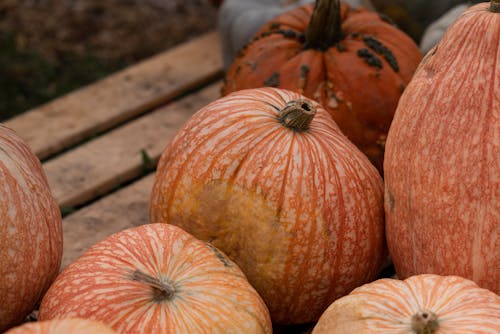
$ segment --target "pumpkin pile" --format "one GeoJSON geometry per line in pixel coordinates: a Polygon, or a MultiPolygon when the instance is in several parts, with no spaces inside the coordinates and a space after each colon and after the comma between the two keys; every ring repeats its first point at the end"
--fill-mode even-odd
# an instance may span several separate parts
{"type": "Polygon", "coordinates": [[[96,244],[55,278],[61,259],[61,218],[38,160],[12,131],[0,126],[0,268],[3,279],[0,285],[0,331],[12,328],[7,334],[26,333],[273,333],[272,325],[316,323],[312,333],[424,333],[500,333],[500,0],[474,5],[463,13],[423,59],[412,40],[377,14],[331,0],[317,0],[316,4],[295,8],[264,25],[229,68],[223,89],[224,96],[202,108],[188,120],[165,149],[158,164],[149,210],[150,224],[121,231],[96,244]],[[41,300],[38,322],[14,328],[41,300]],[[377,279],[390,256],[399,279],[377,279]]]}
{"type": "Polygon", "coordinates": [[[405,34],[376,13],[363,8],[352,8],[348,5],[337,0],[317,0],[316,5],[309,4],[283,14],[265,24],[247,46],[241,50],[238,56],[228,69],[221,94],[225,95],[238,90],[266,86],[276,87],[295,91],[317,101],[328,110],[344,134],[365,153],[381,173],[386,136],[401,94],[410,80],[422,57],[417,45],[405,34]]]}

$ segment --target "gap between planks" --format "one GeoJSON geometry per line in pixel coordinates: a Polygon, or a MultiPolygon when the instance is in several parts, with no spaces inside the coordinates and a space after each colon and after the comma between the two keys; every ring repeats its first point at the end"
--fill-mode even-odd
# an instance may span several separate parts
{"type": "Polygon", "coordinates": [[[73,262],[85,252],[92,245],[104,239],[110,235],[125,229],[149,223],[148,215],[150,194],[154,180],[154,174],[151,174],[125,187],[87,206],[68,216],[63,219],[63,256],[61,269],[63,269],[69,264],[73,262]]]}
{"type": "Polygon", "coordinates": [[[52,193],[60,207],[72,207],[80,205],[115,189],[122,184],[139,177],[144,170],[143,151],[147,154],[151,161],[149,168],[154,168],[165,146],[173,137],[184,123],[198,110],[219,97],[220,81],[202,89],[169,104],[122,126],[98,138],[80,146],[44,163],[43,165],[52,193]]]}
{"type": "Polygon", "coordinates": [[[214,80],[222,75],[222,62],[219,48],[220,42],[218,33],[213,32],[171,49],[107,77],[95,83],[71,93],[5,122],[5,125],[16,131],[27,143],[41,160],[78,143],[93,135],[100,133],[139,115],[192,89],[214,80]]]}

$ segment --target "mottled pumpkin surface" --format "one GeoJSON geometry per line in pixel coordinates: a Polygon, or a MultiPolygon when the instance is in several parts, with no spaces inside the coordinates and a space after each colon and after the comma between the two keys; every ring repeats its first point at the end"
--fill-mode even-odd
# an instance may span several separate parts
{"type": "Polygon", "coordinates": [[[102,321],[120,333],[233,333],[272,334],[272,326],[267,307],[238,267],[221,252],[212,246],[195,238],[176,226],[163,224],[149,224],[119,232],[94,245],[81,257],[65,269],[57,278],[44,297],[40,306],[39,319],[44,320],[79,317],[102,321]]]}
{"type": "Polygon", "coordinates": [[[58,272],[62,254],[62,238],[61,217],[59,209],[51,193],[40,162],[23,141],[11,130],[0,124],[0,282],[0,332],[21,322],[27,314],[31,312],[58,272]]]}
{"type": "Polygon", "coordinates": [[[239,265],[270,308],[273,321],[280,323],[297,323],[314,321],[332,301],[358,286],[375,278],[380,269],[384,254],[384,234],[381,179],[377,171],[368,160],[340,131],[326,110],[310,99],[307,103],[316,108],[316,113],[307,130],[299,131],[286,127],[279,119],[281,111],[289,102],[305,98],[294,92],[269,88],[262,88],[237,92],[211,103],[196,113],[178,133],[161,157],[151,198],[150,218],[152,222],[170,223],[180,226],[200,239],[209,241],[222,250],[239,265]]]}
{"type": "Polygon", "coordinates": [[[484,3],[472,7],[451,26],[438,45],[427,54],[401,99],[387,140],[385,170],[387,233],[389,247],[398,276],[403,278],[422,273],[453,274],[472,279],[483,287],[500,294],[500,13],[489,12],[489,3],[484,3]]]}
{"type": "Polygon", "coordinates": [[[340,40],[325,48],[309,47],[305,35],[314,8],[313,4],[300,7],[277,17],[264,26],[240,53],[227,72],[222,93],[226,94],[242,89],[269,86],[292,90],[318,101],[328,110],[345,135],[365,153],[381,172],[384,148],[387,133],[400,96],[408,83],[422,56],[417,46],[408,36],[375,13],[362,8],[354,9],[342,3],[340,16],[341,22],[340,40]]]}
{"type": "Polygon", "coordinates": [[[12,329],[4,334],[117,334],[112,329],[100,322],[84,319],[78,319],[75,318],[71,319],[59,319],[27,323],[23,325],[12,329]]]}
{"type": "Polygon", "coordinates": [[[378,333],[383,334],[496,334],[500,332],[500,297],[491,291],[480,288],[472,281],[456,276],[418,275],[409,278],[405,281],[390,279],[382,279],[355,289],[351,294],[338,300],[329,307],[321,317],[314,329],[312,334],[343,334],[347,333],[366,334],[378,333]]]}

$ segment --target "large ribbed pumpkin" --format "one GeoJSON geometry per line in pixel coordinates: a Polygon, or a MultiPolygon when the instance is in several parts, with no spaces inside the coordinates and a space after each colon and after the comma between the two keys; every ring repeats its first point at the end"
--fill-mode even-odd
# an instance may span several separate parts
{"type": "Polygon", "coordinates": [[[152,222],[170,223],[180,226],[201,239],[209,241],[222,250],[239,265],[270,308],[272,320],[278,323],[302,323],[316,320],[331,302],[356,287],[375,278],[380,269],[384,254],[383,206],[381,177],[369,161],[340,131],[326,110],[316,103],[294,92],[270,88],[239,91],[211,103],[196,113],[178,133],[161,157],[152,194],[150,216],[152,222]]]}
{"type": "Polygon", "coordinates": [[[101,322],[85,319],[72,318],[70,319],[59,319],[44,321],[31,322],[12,329],[4,334],[116,334],[116,332],[101,322]]]}
{"type": "Polygon", "coordinates": [[[474,280],[482,287],[500,294],[500,2],[497,0],[472,6],[450,27],[438,45],[427,54],[401,99],[388,136],[385,165],[386,211],[388,244],[398,276],[402,278],[417,274],[430,273],[445,275],[457,275],[474,280]]]}
{"type": "Polygon", "coordinates": [[[272,334],[272,326],[267,307],[255,290],[248,282],[241,270],[221,252],[211,245],[197,239],[176,226],[164,224],[150,224],[118,232],[93,246],[76,261],[68,266],[57,278],[44,297],[40,306],[39,319],[43,320],[78,317],[102,321],[120,333],[233,333],[272,334]]]}
{"type": "Polygon", "coordinates": [[[375,13],[362,8],[354,9],[336,0],[317,0],[316,7],[312,4],[303,6],[283,14],[266,24],[235,60],[227,72],[223,94],[227,94],[241,89],[271,86],[292,90],[318,101],[329,111],[345,135],[365,153],[380,171],[382,168],[384,148],[387,133],[400,96],[422,58],[421,54],[417,46],[409,37],[375,13]]]}
{"type": "Polygon", "coordinates": [[[334,302],[323,314],[311,334],[344,334],[349,333],[364,334],[500,334],[500,297],[489,290],[480,288],[472,281],[456,276],[442,276],[425,274],[411,277],[404,281],[389,279],[382,279],[358,288],[348,295],[334,302]]]}
{"type": "Polygon", "coordinates": [[[34,309],[36,303],[41,297],[57,274],[59,269],[62,253],[62,240],[61,217],[59,209],[51,193],[40,162],[23,141],[11,130],[0,124],[0,278],[0,332],[22,321],[25,316],[34,309]]]}

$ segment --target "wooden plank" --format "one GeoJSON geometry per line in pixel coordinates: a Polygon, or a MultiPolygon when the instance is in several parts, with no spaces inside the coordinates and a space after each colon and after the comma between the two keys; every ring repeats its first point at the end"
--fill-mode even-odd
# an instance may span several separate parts
{"type": "Polygon", "coordinates": [[[220,83],[218,82],[185,97],[114,130],[96,139],[58,156],[54,159],[48,161],[43,164],[53,194],[60,206],[65,207],[72,207],[86,202],[113,189],[120,184],[139,176],[143,170],[144,164],[144,151],[151,161],[150,168],[155,166],[163,149],[189,117],[199,109],[218,97],[220,83]]]}
{"type": "Polygon", "coordinates": [[[114,233],[128,228],[149,223],[148,215],[150,194],[154,180],[154,174],[152,174],[101,199],[63,219],[63,253],[62,268],[73,262],[91,246],[101,240],[114,233]]]}
{"type": "Polygon", "coordinates": [[[219,77],[222,73],[222,64],[219,47],[219,37],[217,33],[212,32],[130,67],[82,89],[78,90],[10,120],[4,124],[15,130],[28,144],[40,159],[44,159],[93,135],[108,129],[178,96],[187,91],[219,77]]]}

